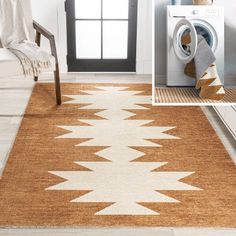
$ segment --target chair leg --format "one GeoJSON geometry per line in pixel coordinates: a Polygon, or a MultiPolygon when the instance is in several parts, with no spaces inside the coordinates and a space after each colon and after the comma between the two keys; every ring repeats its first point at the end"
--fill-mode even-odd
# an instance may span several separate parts
{"type": "Polygon", "coordinates": [[[55,85],[56,99],[57,105],[61,105],[61,95],[60,80],[59,67],[57,63],[56,66],[56,70],[54,72],[55,85]]]}
{"type": "MultiPolygon", "coordinates": [[[[51,52],[52,56],[54,56],[56,64],[56,68],[54,72],[55,87],[56,97],[56,101],[57,105],[61,105],[61,96],[60,79],[59,66],[57,54],[56,44],[54,35],[53,35],[45,29],[40,25],[34,21],[33,25],[36,30],[36,42],[38,46],[40,46],[41,40],[41,34],[46,37],[49,41],[50,42],[51,52]]],[[[36,81],[39,79],[36,77],[33,79],[36,81]]]]}

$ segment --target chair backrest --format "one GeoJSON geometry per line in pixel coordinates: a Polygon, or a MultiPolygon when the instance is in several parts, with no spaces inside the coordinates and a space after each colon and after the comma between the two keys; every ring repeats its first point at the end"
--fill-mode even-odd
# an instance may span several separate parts
{"type": "Polygon", "coordinates": [[[27,40],[34,41],[34,35],[33,22],[31,6],[31,0],[0,0],[0,38],[3,46],[4,46],[8,45],[11,41],[15,40],[18,41],[27,40]]]}

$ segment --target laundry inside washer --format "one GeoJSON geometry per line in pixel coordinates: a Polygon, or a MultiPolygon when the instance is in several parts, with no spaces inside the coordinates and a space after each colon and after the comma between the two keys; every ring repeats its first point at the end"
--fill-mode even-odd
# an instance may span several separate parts
{"type": "MultiPolygon", "coordinates": [[[[181,31],[183,32],[179,34],[180,39],[177,41],[181,44],[179,46],[182,50],[184,54],[189,55],[191,54],[191,49],[189,45],[191,42],[190,31],[192,31],[188,28],[186,28],[181,31]]],[[[213,47],[213,36],[211,32],[205,27],[202,25],[198,24],[194,24],[195,29],[197,33],[197,35],[201,35],[206,41],[211,48],[213,47]]]]}

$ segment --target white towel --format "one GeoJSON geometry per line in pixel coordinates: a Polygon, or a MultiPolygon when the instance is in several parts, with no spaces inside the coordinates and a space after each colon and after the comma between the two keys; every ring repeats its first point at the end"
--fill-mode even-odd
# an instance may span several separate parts
{"type": "Polygon", "coordinates": [[[51,67],[50,57],[49,54],[40,49],[36,44],[25,40],[19,43],[18,43],[14,41],[8,46],[9,50],[15,54],[21,62],[25,76],[39,76],[43,69],[46,69],[51,67]]]}
{"type": "Polygon", "coordinates": [[[42,69],[50,67],[50,58],[49,54],[43,51],[34,43],[35,35],[33,27],[33,20],[31,10],[31,5],[30,0],[0,0],[0,26],[1,24],[0,32],[0,36],[3,47],[7,48],[16,55],[21,62],[24,72],[26,76],[38,76],[42,70],[42,69]]]}

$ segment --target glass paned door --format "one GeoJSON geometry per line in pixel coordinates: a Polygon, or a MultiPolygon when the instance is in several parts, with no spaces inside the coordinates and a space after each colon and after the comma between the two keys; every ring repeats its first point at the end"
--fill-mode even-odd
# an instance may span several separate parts
{"type": "Polygon", "coordinates": [[[68,60],[68,71],[97,71],[112,72],[110,71],[125,72],[129,71],[132,72],[136,72],[136,51],[137,17],[137,0],[66,0],[67,23],[68,60]]]}

